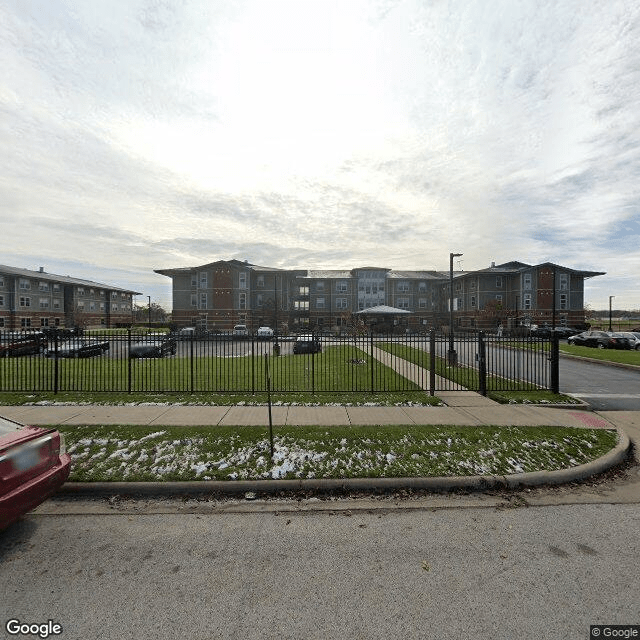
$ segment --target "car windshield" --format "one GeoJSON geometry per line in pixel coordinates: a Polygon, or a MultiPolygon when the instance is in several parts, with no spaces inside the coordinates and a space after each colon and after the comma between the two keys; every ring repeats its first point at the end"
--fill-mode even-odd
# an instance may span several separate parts
{"type": "Polygon", "coordinates": [[[9,434],[14,433],[20,429],[20,425],[0,417],[0,436],[9,434]]]}

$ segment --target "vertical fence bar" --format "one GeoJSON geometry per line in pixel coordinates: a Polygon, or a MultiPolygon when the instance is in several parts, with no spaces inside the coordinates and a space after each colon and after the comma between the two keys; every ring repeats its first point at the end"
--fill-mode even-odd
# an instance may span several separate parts
{"type": "Polygon", "coordinates": [[[487,378],[486,355],[485,333],[481,331],[478,335],[479,369],[479,393],[485,397],[487,394],[487,378]]]}
{"type": "Polygon", "coordinates": [[[551,353],[550,357],[551,369],[551,392],[555,394],[559,393],[559,336],[554,331],[551,341],[550,347],[551,353]]]}

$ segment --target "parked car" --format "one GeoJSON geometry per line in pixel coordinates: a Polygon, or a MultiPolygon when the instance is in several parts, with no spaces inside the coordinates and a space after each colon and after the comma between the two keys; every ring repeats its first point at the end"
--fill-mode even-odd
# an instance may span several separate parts
{"type": "Polygon", "coordinates": [[[611,348],[612,349],[631,349],[631,345],[628,339],[620,334],[616,333],[611,333],[603,331],[586,331],[568,338],[568,343],[571,345],[585,346],[603,349],[611,348]]]}
{"type": "Polygon", "coordinates": [[[322,349],[320,341],[315,336],[309,335],[302,335],[296,338],[293,348],[293,354],[308,353],[319,353],[322,349]]]}
{"type": "Polygon", "coordinates": [[[130,349],[129,356],[132,358],[151,358],[162,357],[170,355],[175,355],[177,351],[177,344],[175,339],[171,337],[156,341],[140,342],[132,345],[130,349]]]}
{"type": "Polygon", "coordinates": [[[50,357],[69,358],[83,358],[102,355],[108,351],[110,346],[108,341],[94,341],[77,340],[65,342],[59,345],[57,350],[51,347],[47,350],[45,356],[50,357]]]}
{"type": "Polygon", "coordinates": [[[196,332],[196,327],[184,327],[177,330],[170,335],[177,340],[190,340],[195,336],[196,332]]]}
{"type": "Polygon", "coordinates": [[[0,335],[0,357],[9,357],[25,355],[36,355],[42,353],[48,344],[44,333],[40,332],[19,333],[11,332],[0,335]]]}
{"type": "Polygon", "coordinates": [[[64,437],[55,429],[47,429],[25,425],[0,417],[0,476],[2,480],[0,492],[0,530],[5,528],[25,513],[31,510],[43,502],[59,488],[68,478],[70,470],[70,457],[66,452],[64,437]]]}
{"type": "Polygon", "coordinates": [[[636,350],[640,350],[640,332],[620,332],[620,335],[625,336],[630,342],[631,348],[636,350]]]}
{"type": "Polygon", "coordinates": [[[233,329],[233,335],[235,339],[240,339],[247,338],[249,334],[247,326],[244,324],[236,324],[233,329]]]}
{"type": "Polygon", "coordinates": [[[274,331],[273,329],[269,327],[263,326],[264,327],[259,327],[256,334],[258,339],[270,339],[274,337],[274,331]]]}

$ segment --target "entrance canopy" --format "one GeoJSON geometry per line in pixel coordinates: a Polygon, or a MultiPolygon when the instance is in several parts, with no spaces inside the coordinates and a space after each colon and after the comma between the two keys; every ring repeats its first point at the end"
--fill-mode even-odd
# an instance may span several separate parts
{"type": "Polygon", "coordinates": [[[401,315],[409,315],[412,313],[409,311],[404,309],[394,308],[389,306],[383,305],[377,305],[379,306],[371,307],[360,311],[356,311],[354,315],[371,315],[388,316],[386,317],[401,315]]]}

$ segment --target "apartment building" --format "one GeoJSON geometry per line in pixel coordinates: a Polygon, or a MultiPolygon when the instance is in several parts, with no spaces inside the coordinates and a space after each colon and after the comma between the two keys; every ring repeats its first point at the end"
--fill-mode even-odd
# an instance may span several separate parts
{"type": "Polygon", "coordinates": [[[573,326],[584,324],[584,279],[604,273],[578,270],[550,263],[531,265],[519,262],[511,262],[474,271],[456,271],[453,275],[453,296],[450,295],[450,271],[405,271],[373,266],[341,270],[288,270],[260,266],[236,260],[221,260],[192,268],[160,269],[155,272],[172,278],[173,300],[173,318],[178,326],[194,326],[210,330],[227,330],[240,323],[254,330],[263,325],[291,329],[336,330],[351,322],[352,313],[361,315],[369,325],[375,325],[382,330],[424,330],[448,325],[450,304],[455,312],[455,325],[460,327],[489,329],[500,324],[507,328],[524,324],[565,324],[573,326]]]}
{"type": "Polygon", "coordinates": [[[132,320],[132,301],[137,292],[87,280],[47,273],[42,267],[36,271],[0,265],[0,330],[37,329],[44,327],[102,327],[107,328],[130,325],[132,320]]]}

